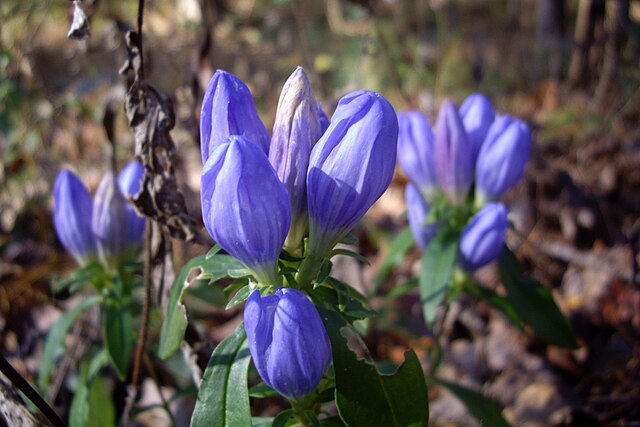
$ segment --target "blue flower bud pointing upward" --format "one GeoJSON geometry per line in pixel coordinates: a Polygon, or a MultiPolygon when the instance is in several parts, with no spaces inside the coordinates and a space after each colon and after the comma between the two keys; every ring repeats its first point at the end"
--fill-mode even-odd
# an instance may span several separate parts
{"type": "Polygon", "coordinates": [[[327,254],[341,238],[342,239],[389,186],[394,170],[396,158],[398,127],[396,115],[390,103],[377,93],[369,91],[358,91],[344,97],[340,100],[329,127],[312,150],[307,178],[307,189],[310,224],[309,247],[310,253],[321,257],[327,254]]]}
{"type": "Polygon", "coordinates": [[[487,97],[482,94],[476,93],[468,96],[461,105],[459,111],[473,151],[474,164],[483,142],[495,117],[495,112],[491,103],[487,97]]]}
{"type": "Polygon", "coordinates": [[[94,206],[92,218],[92,230],[96,240],[97,249],[99,254],[105,263],[112,266],[117,263],[123,251],[128,245],[128,235],[127,204],[118,185],[116,183],[112,172],[109,171],[104,175],[94,196],[94,206]]]}
{"type": "Polygon", "coordinates": [[[259,282],[266,285],[278,284],[279,278],[276,273],[276,262],[289,229],[291,218],[291,210],[289,198],[285,187],[279,180],[265,153],[255,144],[240,136],[231,136],[211,154],[204,167],[201,182],[201,199],[204,224],[211,235],[223,249],[246,265],[252,271],[259,282]]]}
{"type": "Polygon", "coordinates": [[[452,101],[446,99],[441,105],[437,121],[434,146],[434,160],[436,176],[440,186],[450,201],[455,204],[462,204],[466,198],[473,178],[474,156],[467,135],[458,112],[452,101]]]}
{"type": "Polygon", "coordinates": [[[431,126],[426,116],[420,112],[416,111],[411,111],[398,114],[399,129],[398,144],[398,161],[406,175],[418,188],[424,196],[430,198],[436,193],[438,186],[435,173],[435,167],[433,158],[434,154],[434,137],[431,126]]]}
{"type": "Polygon", "coordinates": [[[279,99],[269,154],[269,159],[279,178],[284,184],[290,197],[292,218],[291,227],[285,244],[286,248],[292,252],[296,252],[308,230],[307,195],[306,190],[306,178],[310,155],[312,148],[321,135],[317,104],[308,79],[303,69],[299,66],[286,82],[279,99]]]}
{"type": "Polygon", "coordinates": [[[265,127],[259,118],[253,98],[247,86],[237,77],[223,70],[217,70],[211,79],[203,99],[200,123],[201,154],[204,165],[213,151],[228,137],[232,135],[241,135],[259,146],[267,154],[269,149],[269,137],[265,127]]]}
{"type": "Polygon", "coordinates": [[[259,290],[253,291],[247,301],[244,312],[246,332],[253,361],[260,376],[266,384],[287,398],[293,400],[301,398],[316,388],[331,361],[331,345],[322,321],[315,307],[303,292],[290,288],[280,288],[272,295],[261,297],[259,290]]]}
{"type": "Polygon", "coordinates": [[[531,148],[531,134],[527,125],[521,120],[505,115],[497,118],[490,129],[479,153],[476,168],[476,195],[480,204],[487,200],[494,200],[498,198],[516,183],[523,175],[531,148]]]}
{"type": "Polygon", "coordinates": [[[56,234],[67,251],[75,258],[78,263],[82,264],[95,255],[95,242],[91,228],[91,221],[93,209],[93,203],[87,190],[77,176],[64,168],[58,175],[54,185],[54,204],[53,221],[56,234]]]}

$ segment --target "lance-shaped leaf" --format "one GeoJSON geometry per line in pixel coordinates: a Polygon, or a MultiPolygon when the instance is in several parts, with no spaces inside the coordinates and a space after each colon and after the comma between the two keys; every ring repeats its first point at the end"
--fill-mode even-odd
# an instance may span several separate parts
{"type": "Polygon", "coordinates": [[[336,312],[326,307],[321,307],[319,310],[330,338],[333,354],[336,390],[336,404],[341,418],[346,425],[359,426],[427,426],[429,416],[426,384],[420,362],[412,349],[405,352],[405,361],[393,375],[380,374],[363,342],[355,329],[336,312]]]}
{"type": "Polygon", "coordinates": [[[421,268],[419,280],[420,297],[423,309],[423,314],[426,322],[430,327],[436,319],[436,309],[443,300],[447,292],[455,263],[457,250],[457,238],[445,229],[438,233],[427,247],[423,255],[421,262],[421,268]]]}
{"type": "Polygon", "coordinates": [[[221,342],[213,352],[201,382],[196,404],[191,421],[191,427],[205,426],[210,427],[252,427],[247,380],[247,370],[251,359],[244,327],[241,323],[232,334],[221,342]]]}
{"type": "Polygon", "coordinates": [[[470,389],[461,385],[438,379],[435,381],[446,388],[458,398],[465,406],[471,415],[481,422],[481,425],[495,427],[510,427],[509,423],[505,420],[498,405],[494,402],[475,390],[470,389]]]}
{"type": "Polygon", "coordinates": [[[507,291],[507,299],[513,306],[522,320],[527,324],[529,324],[540,338],[550,344],[568,348],[579,348],[574,333],[568,320],[557,306],[550,291],[539,282],[532,278],[519,276],[519,263],[513,252],[505,245],[498,262],[501,279],[507,291]]]}
{"type": "Polygon", "coordinates": [[[231,276],[230,272],[234,272],[243,268],[242,264],[231,256],[219,254],[195,257],[183,267],[172,288],[165,318],[162,325],[158,353],[160,358],[165,359],[172,355],[179,347],[185,333],[188,321],[185,307],[182,302],[188,288],[199,280],[206,280],[210,283],[227,276],[231,276]],[[200,272],[195,278],[191,277],[194,270],[200,272]]]}

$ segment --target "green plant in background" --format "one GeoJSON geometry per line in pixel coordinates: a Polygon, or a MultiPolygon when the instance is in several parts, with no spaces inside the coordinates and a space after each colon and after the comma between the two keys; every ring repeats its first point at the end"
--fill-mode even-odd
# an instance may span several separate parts
{"type": "Polygon", "coordinates": [[[50,330],[46,340],[40,369],[39,386],[42,391],[47,391],[54,365],[63,352],[65,338],[70,328],[83,312],[98,304],[102,308],[103,347],[91,352],[81,363],[76,391],[71,408],[70,422],[72,426],[86,425],[91,411],[100,408],[108,413],[113,413],[113,403],[99,374],[102,369],[111,365],[122,381],[127,377],[135,335],[136,312],[135,291],[141,284],[137,259],[146,222],[124,198],[128,195],[136,195],[140,190],[140,183],[144,170],[141,164],[135,161],[128,164],[116,178],[111,171],[105,174],[92,200],[86,188],[75,174],[65,169],[60,172],[54,184],[54,204],[53,223],[60,242],[75,259],[79,267],[71,276],[58,284],[57,291],[67,288],[73,293],[79,292],[85,285],[90,284],[95,294],[82,300],[62,315],[50,330]]]}
{"type": "MultiPolygon", "coordinates": [[[[531,145],[530,131],[523,121],[508,115],[497,115],[488,99],[482,94],[473,94],[464,101],[459,110],[451,101],[445,100],[441,106],[434,132],[426,116],[418,111],[400,113],[398,160],[409,181],[405,193],[410,231],[401,232],[392,244],[391,253],[384,262],[378,278],[378,283],[392,265],[399,262],[415,242],[423,251],[418,280],[393,292],[396,296],[418,285],[424,320],[430,328],[434,327],[439,306],[447,306],[463,292],[488,302],[523,332],[528,324],[538,336],[550,344],[570,348],[578,347],[571,325],[558,308],[549,290],[533,278],[521,276],[519,262],[504,242],[509,223],[506,206],[498,199],[523,176],[531,145]],[[489,288],[475,283],[472,272],[496,260],[506,292],[504,296],[489,288]]],[[[470,389],[438,379],[436,375],[439,360],[437,356],[432,365],[431,380],[444,386],[464,402],[472,415],[482,420],[493,419],[492,425],[506,425],[497,406],[470,389]]]]}

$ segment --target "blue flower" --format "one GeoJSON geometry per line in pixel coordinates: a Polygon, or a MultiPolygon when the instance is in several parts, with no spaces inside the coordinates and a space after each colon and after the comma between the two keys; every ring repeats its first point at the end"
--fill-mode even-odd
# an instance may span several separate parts
{"type": "Polygon", "coordinates": [[[302,292],[291,288],[280,288],[272,295],[261,297],[259,290],[253,291],[247,301],[244,312],[244,324],[253,361],[260,376],[266,384],[287,398],[294,400],[305,396],[316,388],[332,359],[330,342],[321,319],[314,305],[302,292]]]}
{"type": "Polygon", "coordinates": [[[252,271],[259,282],[267,285],[276,284],[279,279],[276,273],[277,259],[289,229],[291,220],[291,209],[288,194],[262,149],[256,144],[240,136],[231,136],[211,154],[204,167],[201,180],[201,199],[204,224],[212,237],[230,254],[242,262],[252,271]]]}
{"type": "MultiPolygon", "coordinates": [[[[125,197],[131,197],[135,196],[140,192],[142,180],[144,175],[144,167],[139,161],[132,161],[126,165],[124,169],[119,173],[117,179],[120,190],[125,197]]],[[[127,239],[129,244],[133,246],[139,244],[142,238],[145,230],[146,221],[145,217],[140,215],[130,203],[126,204],[128,230],[127,239]]]]}
{"type": "Polygon", "coordinates": [[[103,177],[94,196],[92,222],[92,229],[99,255],[106,264],[111,266],[118,261],[123,251],[129,245],[127,211],[127,203],[123,196],[119,187],[116,183],[112,172],[107,172],[103,177]]]}
{"type": "Polygon", "coordinates": [[[317,106],[318,113],[320,124],[321,136],[326,131],[329,126],[330,122],[329,118],[327,116],[324,112],[320,103],[318,103],[317,106]]]}
{"type": "Polygon", "coordinates": [[[427,223],[427,216],[429,212],[429,206],[417,187],[410,182],[405,189],[405,199],[408,211],[408,219],[409,225],[415,240],[419,247],[424,250],[435,236],[441,225],[434,223],[427,223]]]}
{"type": "Polygon", "coordinates": [[[468,135],[469,143],[473,150],[474,165],[482,144],[495,117],[495,111],[489,99],[483,94],[476,93],[468,96],[463,102],[459,110],[463,123],[465,129],[468,135]]]}
{"type": "Polygon", "coordinates": [[[268,154],[269,146],[269,137],[265,127],[258,115],[256,107],[248,87],[237,77],[222,70],[217,70],[210,81],[203,99],[200,123],[200,141],[202,160],[204,165],[213,151],[228,137],[232,135],[241,135],[261,147],[264,152],[268,154]]]}
{"type": "Polygon", "coordinates": [[[307,178],[307,191],[310,226],[309,243],[309,252],[317,256],[324,256],[342,239],[389,186],[393,174],[396,158],[398,127],[396,115],[390,103],[379,94],[369,91],[358,91],[345,96],[340,100],[329,127],[312,150],[307,178]]]}
{"type": "Polygon", "coordinates": [[[459,261],[462,267],[468,271],[472,271],[481,267],[495,260],[499,255],[503,247],[504,240],[509,224],[507,216],[507,210],[504,204],[491,202],[486,204],[479,212],[474,215],[462,231],[460,239],[459,252],[459,261]]]}
{"type": "Polygon", "coordinates": [[[467,134],[458,111],[452,101],[445,99],[440,108],[436,126],[434,149],[434,158],[435,172],[439,185],[449,200],[454,204],[462,204],[466,199],[473,177],[474,158],[467,134]]]}
{"type": "Polygon", "coordinates": [[[398,114],[399,129],[398,144],[398,162],[408,178],[417,186],[422,194],[428,198],[432,198],[437,191],[438,185],[435,174],[435,167],[433,158],[434,154],[434,137],[431,126],[426,116],[420,112],[416,111],[411,111],[398,114]]]}
{"type": "Polygon", "coordinates": [[[78,263],[83,264],[95,255],[96,250],[94,237],[91,228],[93,205],[91,198],[86,188],[76,175],[68,170],[64,169],[58,174],[54,186],[54,203],[53,222],[56,233],[64,248],[75,258],[78,263]]]}
{"type": "Polygon", "coordinates": [[[269,159],[279,178],[284,184],[290,198],[292,219],[289,233],[284,246],[289,250],[296,253],[301,246],[302,241],[308,230],[308,223],[306,181],[309,159],[312,148],[321,135],[321,128],[316,101],[308,79],[303,69],[299,66],[286,82],[281,93],[276,114],[269,155],[269,159]]]}
{"type": "Polygon", "coordinates": [[[480,150],[476,167],[476,195],[481,203],[487,200],[494,200],[498,198],[516,183],[523,175],[531,148],[531,134],[527,125],[521,120],[505,115],[497,118],[489,130],[480,150]]]}

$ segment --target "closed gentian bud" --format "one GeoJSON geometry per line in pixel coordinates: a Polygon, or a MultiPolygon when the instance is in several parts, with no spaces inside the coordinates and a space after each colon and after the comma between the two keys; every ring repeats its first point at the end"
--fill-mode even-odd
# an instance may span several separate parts
{"type": "MultiPolygon", "coordinates": [[[[117,180],[122,194],[126,197],[131,197],[135,196],[140,192],[141,184],[144,174],[144,167],[139,161],[131,161],[119,174],[117,180]]],[[[145,217],[140,215],[129,201],[126,205],[128,230],[127,237],[129,245],[137,245],[141,241],[145,228],[145,217]]]]}
{"type": "Polygon", "coordinates": [[[106,264],[111,266],[118,261],[123,251],[129,244],[128,237],[128,232],[127,209],[126,202],[119,187],[116,183],[112,172],[108,171],[103,177],[94,196],[94,206],[92,218],[92,228],[96,241],[98,252],[106,264]]]}
{"type": "Polygon", "coordinates": [[[438,232],[439,226],[434,223],[427,223],[427,216],[429,212],[429,206],[428,204],[418,189],[413,183],[409,183],[405,189],[405,200],[408,211],[408,220],[411,231],[418,246],[423,250],[425,249],[438,232]]]}
{"type": "Polygon", "coordinates": [[[253,291],[247,301],[244,312],[244,325],[248,340],[250,352],[259,375],[266,384],[289,399],[296,400],[308,394],[316,388],[331,361],[331,345],[318,311],[304,293],[292,288],[280,288],[273,294],[262,298],[258,290],[253,291]]]}
{"type": "Polygon", "coordinates": [[[476,195],[481,203],[487,200],[494,200],[498,198],[510,188],[522,177],[529,155],[531,147],[531,133],[526,123],[518,119],[505,115],[497,118],[490,129],[479,153],[476,168],[476,195]]]}
{"type": "Polygon", "coordinates": [[[297,253],[308,230],[307,198],[306,189],[306,178],[310,155],[312,148],[321,135],[317,104],[307,76],[302,68],[298,67],[286,82],[281,93],[276,114],[269,154],[269,160],[274,168],[281,182],[285,185],[291,201],[291,226],[284,246],[289,250],[297,253]]]}
{"type": "Polygon", "coordinates": [[[436,125],[434,147],[434,161],[436,176],[439,184],[448,199],[455,204],[461,204],[465,201],[473,176],[474,157],[469,143],[468,138],[458,111],[452,101],[446,99],[441,105],[436,125]]]}
{"type": "Polygon", "coordinates": [[[260,119],[251,93],[247,86],[237,77],[223,70],[217,70],[211,79],[204,95],[201,112],[200,125],[201,152],[203,164],[215,149],[228,137],[232,135],[241,135],[261,147],[266,154],[269,149],[269,137],[265,127],[260,119]]]}
{"type": "Polygon", "coordinates": [[[91,198],[86,188],[76,175],[65,169],[58,174],[54,186],[54,201],[53,222],[56,233],[64,248],[75,258],[78,263],[83,264],[95,255],[95,243],[91,227],[91,221],[93,206],[91,198]]]}
{"type": "Polygon", "coordinates": [[[416,111],[398,113],[399,132],[398,139],[398,161],[402,169],[411,181],[416,184],[422,194],[427,198],[431,199],[437,190],[438,184],[436,180],[434,163],[433,159],[434,151],[434,137],[431,126],[427,118],[423,113],[416,111]]]}
{"type": "Polygon", "coordinates": [[[509,225],[505,204],[492,202],[487,204],[477,213],[472,218],[462,231],[460,239],[459,254],[459,260],[462,267],[468,271],[477,269],[491,262],[497,258],[503,248],[503,244],[507,229],[509,225]]]}
{"type": "Polygon", "coordinates": [[[487,97],[482,94],[476,93],[468,96],[463,102],[459,110],[460,114],[462,118],[463,124],[468,136],[469,142],[473,150],[473,154],[474,164],[482,144],[495,117],[495,112],[492,104],[487,97]]]}
{"type": "Polygon", "coordinates": [[[252,270],[256,279],[262,284],[269,285],[278,283],[275,265],[290,226],[291,216],[290,201],[285,187],[279,180],[265,153],[255,144],[239,136],[232,136],[212,153],[204,167],[201,182],[201,198],[204,224],[212,237],[225,250],[252,270]]]}
{"type": "Polygon", "coordinates": [[[379,94],[369,91],[358,91],[345,96],[341,99],[332,118],[330,126],[312,150],[307,178],[307,185],[310,226],[309,249],[315,256],[324,256],[342,239],[389,186],[393,174],[396,158],[398,127],[396,115],[390,103],[379,94]]]}
{"type": "Polygon", "coordinates": [[[326,114],[324,112],[320,103],[318,103],[317,106],[318,113],[320,124],[320,132],[321,136],[327,129],[329,127],[330,121],[326,114]]]}

